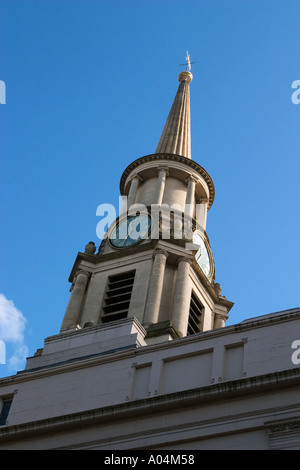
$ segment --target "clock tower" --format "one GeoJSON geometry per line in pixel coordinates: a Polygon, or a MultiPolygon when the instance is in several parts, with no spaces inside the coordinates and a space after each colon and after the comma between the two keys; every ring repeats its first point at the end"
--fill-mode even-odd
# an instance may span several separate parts
{"type": "Polygon", "coordinates": [[[187,55],[187,69],[179,74],[179,86],[155,153],[138,158],[128,165],[121,176],[120,189],[124,204],[118,217],[110,217],[110,227],[101,220],[101,242],[98,248],[90,241],[77,256],[70,277],[71,293],[60,332],[45,339],[43,348],[27,359],[25,370],[0,381],[0,449],[21,449],[102,450],[114,461],[112,451],[121,455],[128,448],[134,457],[136,450],[148,450],[159,457],[161,450],[185,449],[190,463],[194,463],[194,453],[188,450],[229,449],[299,449],[300,436],[299,389],[300,370],[296,360],[295,331],[299,331],[300,309],[291,309],[244,320],[237,324],[223,328],[233,303],[221,295],[220,285],[215,282],[215,265],[206,228],[207,213],[214,201],[214,185],[208,173],[191,158],[190,125],[190,85],[193,79],[187,55]]]}
{"type": "Polygon", "coordinates": [[[220,285],[216,283],[214,261],[206,229],[206,217],[214,199],[214,184],[207,171],[191,158],[190,109],[190,84],[193,78],[190,68],[189,56],[187,56],[187,69],[179,74],[179,87],[154,154],[143,156],[133,161],[123,172],[120,182],[120,190],[124,203],[121,213],[105,234],[98,250],[93,242],[87,244],[84,252],[78,254],[69,279],[72,284],[70,297],[60,332],[72,329],[81,329],[111,322],[118,322],[134,316],[147,332],[146,339],[147,344],[162,342],[208,330],[223,327],[233,304],[222,295],[220,285]]]}

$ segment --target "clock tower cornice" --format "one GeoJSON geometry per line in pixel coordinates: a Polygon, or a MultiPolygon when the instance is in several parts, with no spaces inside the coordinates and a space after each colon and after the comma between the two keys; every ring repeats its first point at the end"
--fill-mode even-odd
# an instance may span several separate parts
{"type": "Polygon", "coordinates": [[[135,160],[127,166],[121,177],[120,184],[120,191],[122,196],[127,195],[128,191],[128,184],[133,177],[133,173],[144,180],[157,173],[157,169],[160,167],[168,168],[170,174],[174,174],[183,181],[190,177],[193,177],[203,182],[207,189],[208,209],[210,209],[214,201],[215,195],[215,187],[212,179],[206,170],[195,161],[179,155],[165,153],[161,154],[152,154],[146,155],[135,160]]]}

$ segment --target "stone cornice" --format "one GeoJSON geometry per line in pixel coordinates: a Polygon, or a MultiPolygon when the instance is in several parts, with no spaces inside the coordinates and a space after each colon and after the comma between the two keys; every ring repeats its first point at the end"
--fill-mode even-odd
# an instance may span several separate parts
{"type": "Polygon", "coordinates": [[[81,262],[84,261],[94,264],[94,265],[108,261],[118,259],[121,257],[125,257],[132,254],[149,250],[149,249],[154,248],[158,241],[159,240],[150,240],[140,245],[136,246],[128,247],[124,252],[120,251],[115,251],[110,253],[104,254],[90,254],[79,252],[78,253],[71,272],[69,278],[69,282],[73,282],[73,280],[77,272],[77,269],[80,268],[81,262]]]}
{"type": "MultiPolygon", "coordinates": [[[[19,372],[18,374],[0,379],[0,385],[15,385],[22,382],[39,378],[76,369],[80,369],[100,364],[100,363],[123,359],[127,357],[131,357],[148,352],[180,347],[184,343],[192,343],[215,338],[220,336],[229,335],[235,332],[243,332],[253,328],[267,326],[288,321],[300,320],[300,308],[294,309],[264,316],[260,320],[259,317],[247,320],[237,324],[226,326],[220,329],[214,329],[183,337],[179,339],[175,339],[171,342],[165,342],[157,344],[144,346],[140,348],[113,352],[106,354],[95,355],[95,357],[87,358],[79,358],[78,360],[45,368],[38,370],[31,370],[19,372]],[[277,314],[282,312],[282,316],[277,314]]],[[[60,339],[64,339],[64,337],[77,335],[88,334],[88,330],[84,330],[68,331],[46,338],[44,342],[60,339]]],[[[286,371],[290,373],[300,374],[300,366],[286,371]]],[[[103,328],[103,325],[99,325],[93,328],[103,328]]],[[[278,372],[279,375],[285,372],[278,372]]],[[[109,326],[104,325],[105,329],[109,326]]],[[[133,319],[127,319],[128,322],[133,319]]]]}
{"type": "Polygon", "coordinates": [[[208,210],[212,205],[214,200],[215,194],[215,190],[213,182],[207,171],[196,162],[186,157],[180,156],[181,155],[168,154],[162,153],[164,154],[152,154],[141,157],[132,162],[124,171],[121,178],[120,183],[120,191],[123,196],[125,189],[125,184],[126,180],[132,171],[136,169],[141,165],[148,162],[157,161],[159,166],[160,161],[178,162],[185,165],[189,168],[197,172],[205,181],[209,189],[210,198],[209,196],[208,210]]]}
{"type": "Polygon", "coordinates": [[[300,368],[296,368],[281,372],[273,373],[237,380],[215,384],[209,386],[178,392],[153,397],[85,411],[25,423],[17,425],[5,426],[0,429],[0,441],[4,442],[21,439],[32,436],[59,432],[70,429],[74,430],[82,428],[86,426],[100,424],[110,421],[144,416],[162,411],[170,410],[180,407],[193,407],[200,403],[215,401],[217,399],[232,399],[233,396],[247,396],[259,393],[294,386],[299,386],[300,368]]]}

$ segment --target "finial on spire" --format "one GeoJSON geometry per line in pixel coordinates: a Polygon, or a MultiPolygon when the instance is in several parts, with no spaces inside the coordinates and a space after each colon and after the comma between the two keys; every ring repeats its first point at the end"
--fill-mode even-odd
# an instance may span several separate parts
{"type": "Polygon", "coordinates": [[[186,52],[186,69],[187,71],[191,71],[191,68],[190,55],[187,50],[186,52]]]}
{"type": "Polygon", "coordinates": [[[192,81],[193,77],[192,73],[190,72],[191,68],[191,64],[196,62],[191,62],[190,59],[190,55],[188,51],[186,51],[186,63],[182,64],[179,65],[185,65],[187,70],[180,73],[178,78],[179,82],[181,82],[185,81],[188,83],[190,83],[192,81]]]}
{"type": "Polygon", "coordinates": [[[186,55],[185,60],[186,58],[186,63],[182,64],[178,64],[181,66],[185,66],[184,65],[186,66],[186,71],[191,71],[191,64],[194,64],[195,62],[196,61],[192,62],[190,60],[190,55],[188,51],[186,51],[186,55]]]}

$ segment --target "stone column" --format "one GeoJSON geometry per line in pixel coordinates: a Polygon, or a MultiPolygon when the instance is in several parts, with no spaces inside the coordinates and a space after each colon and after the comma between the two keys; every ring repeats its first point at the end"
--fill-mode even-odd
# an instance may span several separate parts
{"type": "Polygon", "coordinates": [[[162,203],[164,192],[166,180],[166,176],[168,175],[168,168],[166,167],[161,167],[159,168],[158,169],[158,180],[154,196],[154,200],[153,203],[159,205],[163,204],[162,203]]]}
{"type": "Polygon", "coordinates": [[[172,322],[182,335],[186,335],[187,331],[189,311],[190,299],[191,295],[190,294],[189,283],[190,285],[189,274],[190,266],[192,262],[191,258],[181,257],[178,262],[178,266],[177,277],[175,287],[175,291],[173,301],[172,322]]]}
{"type": "Polygon", "coordinates": [[[128,195],[127,206],[128,210],[135,202],[136,200],[136,196],[139,184],[140,180],[141,182],[141,177],[140,177],[137,175],[135,175],[132,179],[128,195]]]}
{"type": "Polygon", "coordinates": [[[88,291],[88,295],[86,297],[80,320],[80,326],[83,327],[86,325],[97,325],[99,322],[100,313],[103,297],[104,296],[107,283],[107,276],[103,273],[98,273],[92,275],[89,281],[88,291]]]}
{"type": "Polygon", "coordinates": [[[227,315],[223,315],[215,314],[214,321],[214,325],[213,329],[222,328],[225,326],[226,318],[227,320],[227,315]]]}
{"type": "Polygon", "coordinates": [[[207,199],[201,199],[201,201],[199,205],[198,203],[196,209],[196,213],[197,227],[199,227],[200,226],[202,230],[206,230],[207,211],[208,201],[207,199]]]}
{"type": "Polygon", "coordinates": [[[71,294],[65,314],[60,331],[73,327],[76,327],[79,321],[79,317],[82,303],[90,275],[89,271],[79,270],[76,276],[76,279],[72,289],[71,294]]]}
{"type": "Polygon", "coordinates": [[[167,251],[161,250],[156,250],[154,253],[154,261],[150,279],[146,307],[143,324],[147,325],[158,322],[158,319],[162,293],[164,277],[166,262],[168,255],[167,251]]]}
{"type": "Polygon", "coordinates": [[[185,215],[191,217],[193,217],[194,214],[195,196],[196,179],[192,176],[190,176],[186,181],[188,185],[185,204],[186,204],[185,209],[185,215]]]}

